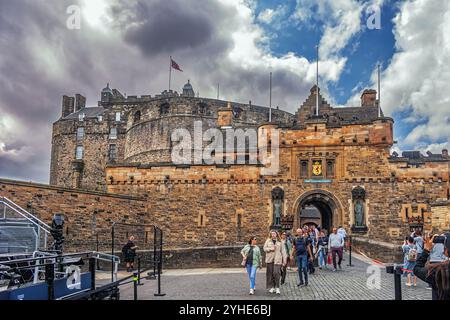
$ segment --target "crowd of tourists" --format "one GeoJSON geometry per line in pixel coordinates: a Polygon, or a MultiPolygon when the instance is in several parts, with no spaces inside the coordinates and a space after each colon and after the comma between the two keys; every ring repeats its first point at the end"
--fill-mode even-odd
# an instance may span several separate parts
{"type": "Polygon", "coordinates": [[[345,229],[341,227],[333,229],[330,235],[327,230],[312,225],[306,226],[302,228],[298,228],[294,235],[284,231],[280,233],[273,229],[264,243],[262,250],[258,247],[256,237],[252,236],[241,252],[243,258],[242,262],[242,266],[246,268],[250,282],[250,295],[255,294],[255,288],[256,272],[258,268],[262,268],[262,251],[265,253],[266,277],[266,286],[269,293],[281,294],[280,287],[285,284],[287,271],[297,265],[298,279],[297,286],[308,286],[309,280],[309,276],[316,272],[316,268],[323,269],[330,269],[334,272],[342,269],[343,252],[347,236],[345,229]]]}
{"type": "Polygon", "coordinates": [[[449,258],[450,244],[450,233],[438,235],[429,233],[423,237],[421,230],[416,230],[406,237],[402,246],[404,259],[403,266],[403,274],[406,279],[406,286],[411,287],[417,287],[417,277],[428,284],[428,289],[432,290],[432,300],[450,300],[450,262],[449,258]]]}

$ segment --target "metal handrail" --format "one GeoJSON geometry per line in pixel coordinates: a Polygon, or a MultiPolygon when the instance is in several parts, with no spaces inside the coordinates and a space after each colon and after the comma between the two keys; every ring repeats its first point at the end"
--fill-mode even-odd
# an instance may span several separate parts
{"type": "Polygon", "coordinates": [[[92,254],[92,251],[84,251],[86,252],[74,253],[63,254],[61,255],[55,254],[44,257],[29,258],[23,259],[12,260],[6,261],[2,261],[1,264],[6,264],[6,265],[25,262],[34,261],[45,259],[46,260],[51,259],[71,257],[82,256],[92,254]]]}
{"type": "Polygon", "coordinates": [[[15,203],[9,199],[5,197],[0,197],[0,203],[2,203],[8,207],[28,220],[34,224],[38,226],[43,229],[46,233],[50,234],[51,227],[41,220],[15,203]]]}

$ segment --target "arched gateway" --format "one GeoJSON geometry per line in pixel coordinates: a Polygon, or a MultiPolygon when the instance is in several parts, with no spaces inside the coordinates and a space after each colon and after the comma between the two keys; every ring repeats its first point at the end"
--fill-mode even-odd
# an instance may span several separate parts
{"type": "MultiPolygon", "coordinates": [[[[332,227],[336,227],[343,224],[343,208],[339,200],[331,192],[320,189],[315,189],[313,190],[309,190],[300,195],[295,202],[294,207],[295,216],[294,221],[294,230],[299,227],[303,226],[303,224],[310,222],[309,217],[302,216],[302,211],[305,207],[314,206],[320,213],[320,221],[321,227],[327,230],[331,230],[332,227]]],[[[304,209],[303,212],[307,212],[304,209]]]]}

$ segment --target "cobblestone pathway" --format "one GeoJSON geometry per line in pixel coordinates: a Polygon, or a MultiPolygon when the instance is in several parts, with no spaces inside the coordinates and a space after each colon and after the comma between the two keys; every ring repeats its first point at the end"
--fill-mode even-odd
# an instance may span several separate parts
{"type": "MultiPolygon", "coordinates": [[[[288,273],[286,283],[281,288],[281,295],[270,294],[265,289],[265,269],[258,271],[256,283],[256,294],[252,296],[248,295],[248,280],[247,275],[243,269],[212,269],[180,270],[167,270],[162,276],[162,292],[166,293],[165,297],[154,297],[157,283],[155,280],[145,280],[143,286],[139,286],[138,293],[139,299],[176,299],[199,300],[256,300],[261,299],[288,300],[394,300],[394,292],[393,275],[387,274],[384,268],[380,269],[381,280],[379,289],[370,289],[367,285],[368,275],[367,270],[370,264],[361,260],[353,258],[353,267],[347,267],[348,257],[342,263],[343,269],[336,272],[316,269],[316,273],[310,276],[309,287],[297,287],[297,274],[293,269],[288,273]]],[[[402,278],[402,292],[404,300],[431,300],[431,290],[426,289],[427,285],[418,279],[417,287],[406,287],[402,278]]],[[[121,288],[121,299],[132,299],[133,291],[131,286],[126,286],[121,288]]]]}

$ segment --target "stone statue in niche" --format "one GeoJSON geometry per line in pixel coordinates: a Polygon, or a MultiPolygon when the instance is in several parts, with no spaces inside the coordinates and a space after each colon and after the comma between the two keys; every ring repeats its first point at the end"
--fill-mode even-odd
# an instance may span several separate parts
{"type": "Polygon", "coordinates": [[[366,198],[365,200],[366,194],[365,189],[359,186],[352,189],[352,196],[354,220],[354,224],[352,230],[356,232],[363,232],[367,231],[367,227],[365,221],[366,220],[365,215],[365,204],[366,198]]]}
{"type": "Polygon", "coordinates": [[[281,219],[283,211],[284,192],[282,188],[277,187],[272,190],[273,215],[273,225],[276,226],[280,226],[281,224],[281,219]]]}
{"type": "Polygon", "coordinates": [[[275,200],[274,203],[274,214],[275,220],[274,218],[275,225],[280,225],[281,223],[281,200],[275,200]]]}
{"type": "Polygon", "coordinates": [[[360,227],[365,225],[364,220],[364,208],[363,204],[361,200],[357,200],[355,204],[354,210],[355,212],[355,226],[360,227]]]}

